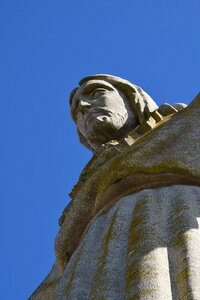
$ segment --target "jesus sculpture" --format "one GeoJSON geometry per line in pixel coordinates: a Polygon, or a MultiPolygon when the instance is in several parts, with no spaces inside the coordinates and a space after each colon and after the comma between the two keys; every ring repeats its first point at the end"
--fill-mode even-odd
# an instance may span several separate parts
{"type": "Polygon", "coordinates": [[[73,90],[70,96],[71,115],[76,125],[80,142],[93,152],[93,157],[81,173],[79,180],[70,195],[72,199],[59,220],[60,229],[55,241],[56,261],[50,273],[30,298],[30,300],[130,300],[136,299],[147,300],[200,300],[200,130],[200,96],[196,97],[191,104],[187,106],[181,103],[157,105],[150,96],[139,87],[126,80],[115,76],[101,74],[87,77],[82,79],[79,86],[73,90]]]}

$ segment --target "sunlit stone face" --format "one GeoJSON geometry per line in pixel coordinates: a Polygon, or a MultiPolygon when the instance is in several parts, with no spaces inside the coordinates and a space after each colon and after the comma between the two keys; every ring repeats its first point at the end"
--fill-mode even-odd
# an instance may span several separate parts
{"type": "Polygon", "coordinates": [[[131,109],[125,96],[112,85],[106,81],[100,80],[89,80],[82,85],[76,92],[73,98],[71,106],[71,112],[80,133],[84,136],[91,148],[96,149],[107,142],[114,139],[118,140],[124,137],[137,123],[137,118],[131,109]]]}

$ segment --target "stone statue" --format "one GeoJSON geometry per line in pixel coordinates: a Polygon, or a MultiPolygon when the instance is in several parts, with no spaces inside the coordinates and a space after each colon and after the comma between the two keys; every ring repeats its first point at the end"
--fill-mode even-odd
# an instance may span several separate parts
{"type": "Polygon", "coordinates": [[[96,76],[87,77],[81,80],[80,87],[76,89],[72,92],[70,100],[72,116],[77,126],[80,141],[88,148],[94,151],[104,144],[112,140],[120,140],[127,135],[127,133],[148,118],[150,113],[158,108],[155,102],[140,88],[123,79],[108,75],[94,75],[96,76]]]}
{"type": "Polygon", "coordinates": [[[70,98],[71,114],[76,124],[80,141],[95,154],[83,171],[77,184],[70,195],[72,199],[71,203],[65,208],[59,222],[61,227],[55,241],[56,261],[50,273],[29,300],[102,299],[145,299],[173,299],[177,300],[190,299],[200,300],[200,232],[199,228],[200,216],[200,140],[199,136],[200,120],[200,96],[197,96],[189,106],[179,103],[173,105],[163,104],[159,108],[149,95],[140,88],[125,80],[115,76],[100,74],[81,79],[79,87],[72,91],[70,98]]]}

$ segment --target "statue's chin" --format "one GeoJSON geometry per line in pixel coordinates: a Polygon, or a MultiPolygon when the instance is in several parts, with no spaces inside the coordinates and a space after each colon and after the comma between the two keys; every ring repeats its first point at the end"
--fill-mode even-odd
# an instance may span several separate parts
{"type": "Polygon", "coordinates": [[[118,132],[120,131],[116,128],[111,126],[111,124],[107,123],[106,125],[97,127],[93,127],[91,131],[89,131],[85,137],[87,141],[94,150],[95,148],[95,150],[99,148],[104,144],[112,140],[119,140],[124,137],[123,136],[121,137],[120,138],[118,132]]]}
{"type": "Polygon", "coordinates": [[[130,122],[124,117],[118,114],[113,116],[101,115],[97,115],[95,118],[91,119],[87,127],[87,130],[84,134],[84,136],[87,141],[93,149],[95,149],[101,147],[101,145],[106,143],[112,140],[119,140],[126,136],[128,131],[130,130],[129,125],[130,122]]]}
{"type": "Polygon", "coordinates": [[[87,137],[86,138],[91,147],[94,149],[101,147],[102,145],[113,139],[114,139],[114,138],[106,134],[106,136],[104,131],[104,133],[99,130],[93,132],[87,137]]]}

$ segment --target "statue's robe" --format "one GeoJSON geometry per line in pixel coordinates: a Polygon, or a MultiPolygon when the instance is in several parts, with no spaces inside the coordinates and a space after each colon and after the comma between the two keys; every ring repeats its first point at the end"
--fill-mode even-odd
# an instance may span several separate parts
{"type": "Polygon", "coordinates": [[[111,300],[120,299],[164,299],[187,299],[200,300],[200,232],[199,228],[200,216],[200,94],[187,108],[162,120],[151,130],[137,139],[131,146],[105,148],[95,155],[86,167],[81,176],[71,195],[73,199],[64,212],[60,222],[61,227],[55,242],[56,262],[49,275],[30,298],[32,300],[66,300],[107,299],[111,300]]]}

